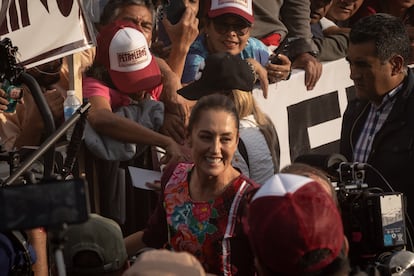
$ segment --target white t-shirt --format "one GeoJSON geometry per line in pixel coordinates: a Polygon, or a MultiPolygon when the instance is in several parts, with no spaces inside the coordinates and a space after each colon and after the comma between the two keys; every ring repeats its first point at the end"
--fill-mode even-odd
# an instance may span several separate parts
{"type": "Polygon", "coordinates": [[[331,27],[337,27],[337,26],[334,22],[330,20],[325,17],[323,17],[322,19],[321,17],[320,24],[322,28],[322,30],[325,30],[331,27]]]}

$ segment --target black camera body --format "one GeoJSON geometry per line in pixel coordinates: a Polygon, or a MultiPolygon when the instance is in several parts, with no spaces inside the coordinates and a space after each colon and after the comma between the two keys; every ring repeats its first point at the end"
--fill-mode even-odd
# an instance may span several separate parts
{"type": "Polygon", "coordinates": [[[385,252],[390,252],[403,249],[406,244],[406,227],[404,213],[404,205],[403,194],[399,192],[383,192],[381,189],[369,186],[364,182],[365,174],[365,170],[364,166],[358,163],[341,163],[338,170],[339,174],[339,181],[336,186],[337,195],[342,214],[342,218],[344,226],[344,230],[350,244],[350,252],[349,254],[352,264],[362,265],[376,261],[376,257],[385,252]]]}
{"type": "Polygon", "coordinates": [[[4,112],[14,112],[17,104],[23,96],[23,91],[20,85],[19,79],[20,75],[24,72],[24,68],[19,64],[17,62],[16,57],[18,49],[17,47],[13,46],[11,41],[9,38],[5,38],[0,41],[0,60],[2,61],[0,64],[0,81],[2,84],[1,88],[6,92],[9,103],[7,108],[4,112]]]}
{"type": "Polygon", "coordinates": [[[12,185],[0,188],[0,232],[16,230],[24,230],[39,227],[58,228],[65,224],[73,224],[85,222],[88,218],[90,212],[88,190],[86,181],[82,179],[62,180],[51,181],[45,181],[39,184],[32,184],[12,185]]]}
{"type": "Polygon", "coordinates": [[[16,57],[18,50],[17,46],[13,46],[11,41],[9,38],[5,38],[0,41],[0,60],[3,62],[0,62],[0,81],[8,80],[12,84],[16,84],[20,75],[24,72],[24,67],[17,63],[16,57]]]}

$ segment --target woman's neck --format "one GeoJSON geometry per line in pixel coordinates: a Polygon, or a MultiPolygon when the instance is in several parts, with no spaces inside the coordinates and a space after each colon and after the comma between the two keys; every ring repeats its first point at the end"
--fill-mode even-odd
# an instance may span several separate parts
{"type": "Polygon", "coordinates": [[[241,174],[237,170],[231,167],[225,172],[219,176],[211,176],[205,175],[201,173],[195,167],[191,174],[189,185],[189,192],[192,199],[196,201],[206,201],[214,199],[220,195],[226,188],[230,184],[241,174]]]}

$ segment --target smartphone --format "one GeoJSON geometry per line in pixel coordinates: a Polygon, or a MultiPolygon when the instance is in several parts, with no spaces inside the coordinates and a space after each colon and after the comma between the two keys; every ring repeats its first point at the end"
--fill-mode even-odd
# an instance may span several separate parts
{"type": "Polygon", "coordinates": [[[11,185],[0,189],[0,231],[23,230],[44,226],[49,227],[59,227],[64,223],[68,224],[81,223],[87,220],[90,212],[86,183],[82,178],[62,181],[53,181],[39,184],[11,185]]]}
{"type": "Polygon", "coordinates": [[[169,0],[169,4],[168,2],[164,7],[164,10],[166,13],[167,18],[173,25],[177,24],[180,20],[182,16],[186,9],[185,2],[184,4],[183,0],[169,0]]]}
{"type": "Polygon", "coordinates": [[[280,54],[288,55],[289,39],[285,38],[286,39],[282,40],[278,47],[273,51],[273,58],[271,59],[271,63],[280,65],[282,64],[278,56],[280,54]]]}

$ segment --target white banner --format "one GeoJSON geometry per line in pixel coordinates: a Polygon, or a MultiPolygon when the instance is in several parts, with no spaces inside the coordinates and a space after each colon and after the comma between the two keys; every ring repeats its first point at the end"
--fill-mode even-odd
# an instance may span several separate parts
{"type": "Polygon", "coordinates": [[[7,37],[11,39],[13,46],[17,46],[19,54],[17,58],[28,68],[64,56],[77,52],[90,47],[94,44],[95,40],[90,24],[86,20],[81,11],[80,2],[77,0],[2,0],[2,8],[7,6],[9,1],[10,3],[6,16],[0,28],[0,39],[7,37]]]}
{"type": "Polygon", "coordinates": [[[298,155],[311,153],[328,154],[339,151],[339,142],[342,118],[342,115],[345,110],[349,97],[353,97],[353,82],[349,77],[349,66],[345,59],[341,59],[336,61],[330,62],[324,64],[322,77],[312,91],[307,91],[304,85],[304,71],[300,70],[295,70],[289,81],[283,81],[269,86],[268,99],[264,99],[260,89],[254,89],[254,95],[260,106],[270,117],[275,125],[279,138],[281,154],[281,167],[290,164],[298,155]]]}

